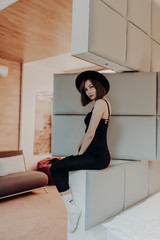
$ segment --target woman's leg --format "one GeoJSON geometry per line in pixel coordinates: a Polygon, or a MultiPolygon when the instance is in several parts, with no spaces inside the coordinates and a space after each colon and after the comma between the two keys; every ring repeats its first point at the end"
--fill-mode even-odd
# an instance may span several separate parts
{"type": "Polygon", "coordinates": [[[68,182],[68,173],[69,171],[87,169],[99,169],[103,168],[101,167],[97,163],[97,159],[94,157],[92,157],[84,155],[80,155],[76,156],[70,156],[54,163],[52,165],[50,169],[51,174],[54,181],[59,192],[60,192],[61,196],[64,201],[68,213],[69,221],[69,230],[70,232],[74,232],[76,230],[81,213],[81,209],[75,205],[68,182]]]}
{"type": "Polygon", "coordinates": [[[69,189],[68,176],[68,172],[71,171],[78,170],[101,169],[105,167],[101,165],[99,159],[93,156],[88,156],[84,154],[81,155],[72,156],[74,155],[72,155],[56,162],[52,164],[51,168],[50,169],[51,175],[59,192],[61,193],[66,191],[69,189]]]}

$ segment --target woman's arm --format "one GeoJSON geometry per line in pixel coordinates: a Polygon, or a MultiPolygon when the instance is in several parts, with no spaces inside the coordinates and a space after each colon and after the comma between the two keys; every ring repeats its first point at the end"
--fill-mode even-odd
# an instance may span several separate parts
{"type": "Polygon", "coordinates": [[[84,136],[81,148],[79,152],[79,155],[84,153],[89,146],[93,139],[95,135],[96,130],[101,119],[104,112],[104,101],[101,99],[100,99],[96,101],[95,104],[92,114],[88,129],[85,135],[84,136]]]}

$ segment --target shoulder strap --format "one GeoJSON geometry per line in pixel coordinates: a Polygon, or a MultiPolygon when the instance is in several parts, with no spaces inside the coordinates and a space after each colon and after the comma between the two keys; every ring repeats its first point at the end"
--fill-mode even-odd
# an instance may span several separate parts
{"type": "Polygon", "coordinates": [[[104,99],[103,99],[107,104],[108,108],[108,112],[109,114],[108,119],[110,119],[110,110],[108,102],[104,99]]]}

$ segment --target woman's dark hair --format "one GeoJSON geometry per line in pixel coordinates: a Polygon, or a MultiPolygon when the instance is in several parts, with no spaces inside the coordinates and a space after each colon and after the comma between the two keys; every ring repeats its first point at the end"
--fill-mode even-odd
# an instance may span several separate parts
{"type": "Polygon", "coordinates": [[[95,100],[101,99],[102,98],[106,95],[106,91],[100,81],[96,80],[97,79],[89,78],[91,79],[87,79],[82,81],[80,86],[81,98],[81,102],[83,106],[85,106],[91,102],[92,101],[86,94],[84,88],[85,86],[85,82],[88,80],[90,80],[95,88],[96,90],[96,95],[97,95],[95,100]]]}

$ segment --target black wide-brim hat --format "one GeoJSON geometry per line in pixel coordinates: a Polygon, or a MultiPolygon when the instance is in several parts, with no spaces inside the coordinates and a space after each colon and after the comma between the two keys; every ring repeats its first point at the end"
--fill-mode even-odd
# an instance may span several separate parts
{"type": "Polygon", "coordinates": [[[100,82],[103,86],[106,91],[106,95],[109,92],[110,86],[108,79],[102,74],[98,72],[89,70],[87,71],[85,71],[79,74],[77,77],[75,81],[76,87],[80,93],[80,86],[83,80],[84,81],[85,81],[89,79],[94,79],[100,82]]]}

